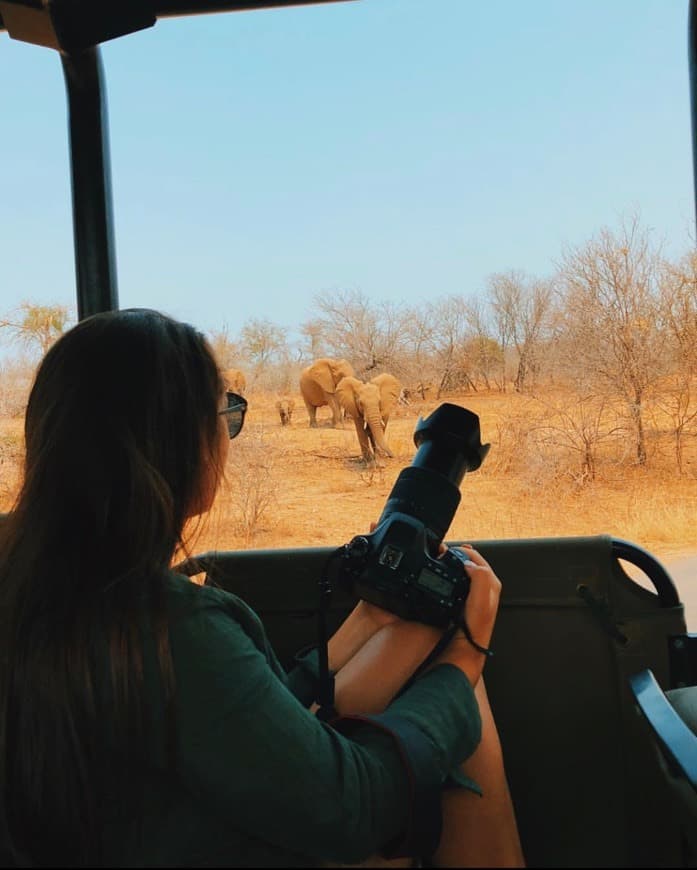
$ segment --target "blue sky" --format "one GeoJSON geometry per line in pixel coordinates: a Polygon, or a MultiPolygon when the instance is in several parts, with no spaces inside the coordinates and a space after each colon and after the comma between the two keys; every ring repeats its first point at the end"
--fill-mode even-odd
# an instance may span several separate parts
{"type": "MultiPolygon", "coordinates": [[[[516,268],[541,277],[551,273],[564,245],[580,245],[603,226],[616,226],[623,213],[638,211],[671,256],[688,249],[694,236],[687,52],[687,0],[355,0],[345,3],[162,20],[155,27],[102,45],[108,96],[120,304],[157,307],[209,330],[227,326],[233,334],[250,317],[266,318],[292,329],[312,316],[312,296],[334,288],[360,291],[375,299],[415,304],[451,294],[477,295],[492,272],[516,268]]],[[[0,313],[23,301],[74,304],[74,273],[64,86],[57,53],[15,41],[0,35],[0,313]]]]}

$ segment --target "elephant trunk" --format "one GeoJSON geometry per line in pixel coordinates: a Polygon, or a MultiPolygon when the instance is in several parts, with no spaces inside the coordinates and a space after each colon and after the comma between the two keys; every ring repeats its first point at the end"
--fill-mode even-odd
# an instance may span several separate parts
{"type": "Polygon", "coordinates": [[[378,410],[367,415],[365,419],[365,425],[375,453],[380,453],[389,457],[393,457],[393,453],[388,446],[385,437],[381,416],[378,410]]]}

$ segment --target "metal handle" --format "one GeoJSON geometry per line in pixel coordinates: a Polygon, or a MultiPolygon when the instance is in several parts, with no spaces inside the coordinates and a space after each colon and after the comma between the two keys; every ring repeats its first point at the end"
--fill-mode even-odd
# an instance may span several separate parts
{"type": "Polygon", "coordinates": [[[611,538],[613,556],[625,560],[640,568],[652,582],[657,592],[662,607],[673,607],[682,603],[676,586],[665,568],[652,554],[635,544],[618,538],[611,538]]]}

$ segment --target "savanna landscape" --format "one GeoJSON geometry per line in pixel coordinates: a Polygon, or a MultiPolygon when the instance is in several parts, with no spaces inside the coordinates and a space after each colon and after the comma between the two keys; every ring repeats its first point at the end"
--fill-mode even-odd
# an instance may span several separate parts
{"type": "Polygon", "coordinates": [[[200,530],[196,549],[339,545],[364,529],[378,517],[400,470],[411,462],[416,450],[413,439],[415,424],[445,400],[462,406],[479,415],[482,441],[492,446],[481,468],[465,475],[461,485],[462,499],[448,534],[456,540],[606,534],[628,539],[647,548],[660,558],[697,550],[697,444],[692,444],[684,461],[688,472],[677,478],[672,472],[670,434],[657,432],[650,445],[651,466],[636,468],[627,455],[627,441],[618,432],[612,445],[604,448],[607,467],[593,483],[584,483],[580,456],[551,427],[551,406],[569,409],[572,397],[561,394],[537,398],[491,393],[484,395],[451,394],[398,407],[387,426],[387,441],[395,457],[368,463],[361,456],[354,426],[349,419],[334,429],[327,407],[318,412],[318,428],[309,428],[306,411],[298,397],[290,426],[281,426],[273,394],[249,394],[250,407],[243,432],[231,446],[226,481],[205,528],[200,530]],[[545,436],[556,443],[542,443],[545,436]]]}
{"type": "MultiPolygon", "coordinates": [[[[563,254],[557,273],[544,280],[512,270],[492,275],[479,295],[430,298],[417,308],[375,301],[355,291],[329,292],[316,296],[312,316],[302,323],[293,342],[289,330],[267,319],[251,319],[233,336],[226,327],[206,333],[222,371],[237,368],[245,375],[244,392],[249,404],[245,427],[230,449],[225,481],[212,512],[191,530],[190,551],[341,545],[378,518],[398,474],[415,456],[414,427],[444,401],[463,406],[479,416],[482,442],[492,445],[480,469],[464,475],[461,501],[447,536],[456,541],[608,534],[644,547],[665,563],[697,553],[697,257],[692,253],[668,262],[636,215],[563,254]],[[349,361],[360,385],[387,373],[395,376],[404,391],[389,420],[385,434],[391,455],[366,460],[351,418],[334,424],[328,405],[317,407],[317,427],[312,427],[299,389],[302,369],[323,357],[349,361]],[[283,425],[277,405],[280,399],[294,403],[292,418],[283,425]]],[[[70,325],[69,311],[59,306],[43,307],[27,302],[0,323],[0,337],[18,341],[24,352],[3,362],[0,383],[0,511],[12,506],[22,462],[22,418],[34,367],[47,348],[70,325]]]]}
{"type": "MultiPolygon", "coordinates": [[[[461,485],[462,498],[448,537],[475,540],[528,537],[609,534],[638,543],[662,560],[697,550],[697,437],[689,437],[685,450],[683,475],[675,475],[671,432],[659,424],[648,441],[649,459],[647,466],[636,466],[625,433],[618,431],[600,447],[595,480],[584,480],[581,451],[564,432],[565,419],[578,410],[577,400],[561,391],[533,397],[507,393],[454,393],[397,406],[385,432],[394,457],[368,463],[362,459],[353,423],[349,420],[334,429],[328,407],[318,409],[318,428],[309,428],[307,413],[298,394],[290,424],[282,426],[276,406],[277,393],[248,391],[249,409],[244,429],[231,446],[225,480],[214,507],[205,522],[192,529],[193,550],[341,545],[379,516],[397,475],[415,456],[413,434],[416,423],[445,401],[460,405],[479,415],[482,441],[492,446],[480,469],[465,475],[461,485]]],[[[22,418],[6,415],[0,418],[2,461],[1,511],[9,509],[16,490],[22,455],[22,418]]]]}

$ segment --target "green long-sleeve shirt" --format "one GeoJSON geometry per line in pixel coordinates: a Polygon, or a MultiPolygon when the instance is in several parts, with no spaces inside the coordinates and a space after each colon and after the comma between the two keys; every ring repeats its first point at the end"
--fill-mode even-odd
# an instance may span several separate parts
{"type": "Polygon", "coordinates": [[[176,682],[177,770],[167,772],[162,691],[152,638],[146,641],[145,673],[153,731],[163,739],[154,744],[151,761],[142,774],[142,790],[132,805],[115,794],[109,807],[105,859],[109,866],[201,866],[290,867],[325,862],[355,863],[402,837],[410,823],[414,793],[425,764],[443,784],[450,769],[470,755],[480,739],[480,719],[472,688],[462,673],[452,665],[437,666],[421,677],[388,707],[387,732],[378,721],[350,721],[334,726],[320,721],[293,695],[292,680],[285,674],[269,644],[259,618],[238,597],[219,589],[199,586],[178,575],[169,576],[170,639],[176,682]],[[416,737],[417,751],[398,737],[402,731],[416,737]]]}

